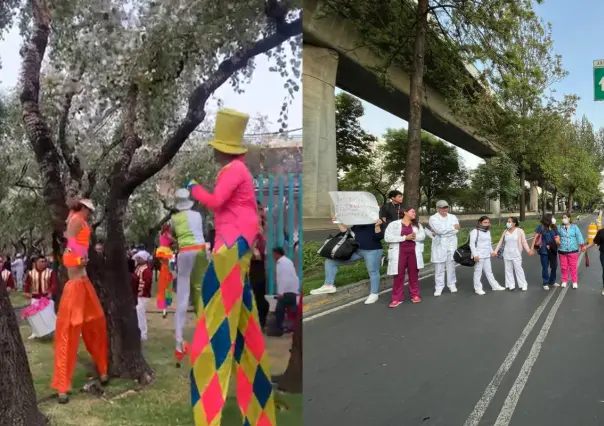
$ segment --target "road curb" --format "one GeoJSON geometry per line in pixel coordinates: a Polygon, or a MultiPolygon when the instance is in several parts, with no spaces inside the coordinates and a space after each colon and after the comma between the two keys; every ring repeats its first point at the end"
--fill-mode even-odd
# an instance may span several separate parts
{"type": "MultiPolygon", "coordinates": [[[[303,317],[307,317],[312,316],[345,304],[352,300],[368,296],[370,279],[366,279],[339,287],[337,292],[333,294],[319,295],[304,295],[303,317]]],[[[380,278],[379,293],[392,287],[392,276],[384,274],[380,278]]],[[[429,264],[419,271],[419,278],[421,279],[434,273],[434,264],[429,264]]]]}

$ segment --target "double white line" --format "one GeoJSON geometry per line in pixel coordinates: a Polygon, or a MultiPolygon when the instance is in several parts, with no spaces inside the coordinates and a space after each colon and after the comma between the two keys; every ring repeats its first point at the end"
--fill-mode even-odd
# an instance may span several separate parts
{"type": "MultiPolygon", "coordinates": [[[[511,420],[520,397],[539,354],[558,310],[568,290],[568,286],[559,292],[550,291],[548,295],[536,310],[484,392],[474,409],[463,426],[478,426],[497,391],[503,379],[511,367],[523,346],[554,294],[559,294],[541,328],[519,373],[509,392],[501,410],[493,426],[508,426],[511,420]]],[[[580,254],[578,263],[579,265],[585,253],[580,254]]]]}

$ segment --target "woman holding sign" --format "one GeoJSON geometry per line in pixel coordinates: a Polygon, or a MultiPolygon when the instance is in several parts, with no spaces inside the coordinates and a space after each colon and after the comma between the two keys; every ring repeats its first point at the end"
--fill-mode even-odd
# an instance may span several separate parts
{"type": "Polygon", "coordinates": [[[393,276],[393,282],[392,301],[388,307],[393,308],[398,306],[403,302],[404,296],[404,288],[405,270],[409,278],[409,293],[412,303],[417,303],[421,302],[419,294],[419,269],[424,268],[423,255],[424,242],[426,234],[421,224],[417,221],[415,209],[411,208],[401,210],[401,219],[390,223],[386,229],[384,239],[389,244],[388,257],[388,265],[387,274],[393,276]]]}
{"type": "MultiPolygon", "coordinates": [[[[344,265],[353,264],[360,260],[364,260],[370,277],[370,293],[364,304],[371,304],[377,302],[380,280],[380,273],[381,259],[383,252],[381,241],[384,237],[383,225],[380,218],[374,224],[362,225],[354,225],[350,227],[355,239],[359,244],[359,248],[353,253],[351,258],[346,261],[342,261],[330,259],[325,259],[325,282],[322,287],[310,291],[311,295],[326,294],[331,294],[336,292],[335,279],[340,265],[344,265]]],[[[335,217],[331,220],[338,225],[340,232],[347,232],[348,226],[341,224],[335,217]]]]}

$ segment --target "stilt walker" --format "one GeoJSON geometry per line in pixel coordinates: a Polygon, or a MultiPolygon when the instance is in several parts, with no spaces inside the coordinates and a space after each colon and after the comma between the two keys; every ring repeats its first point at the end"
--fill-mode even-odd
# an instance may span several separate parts
{"type": "Polygon", "coordinates": [[[176,367],[180,367],[180,362],[188,352],[189,347],[183,336],[183,330],[187,322],[187,312],[191,299],[196,313],[198,308],[198,303],[203,276],[207,268],[208,262],[205,249],[205,241],[203,233],[203,219],[199,212],[192,210],[194,203],[190,198],[190,193],[188,189],[182,188],[175,191],[175,207],[178,211],[171,216],[170,227],[178,245],[177,264],[177,276],[175,326],[176,347],[175,351],[176,367]]]}
{"type": "Polygon", "coordinates": [[[87,199],[82,199],[69,215],[66,234],[67,242],[67,248],[63,256],[63,263],[67,269],[68,277],[61,298],[57,315],[55,334],[55,350],[54,369],[51,387],[59,392],[59,403],[67,403],[73,374],[76,365],[80,334],[82,336],[87,350],[91,355],[96,365],[102,385],[108,384],[108,356],[106,319],[98,298],[86,271],[91,230],[87,222],[90,212],[94,212],[94,207],[91,201],[87,199]]]}
{"type": "Polygon", "coordinates": [[[214,211],[216,232],[210,264],[203,280],[198,321],[191,348],[191,395],[195,422],[195,426],[219,426],[233,368],[235,368],[238,404],[242,413],[244,426],[272,426],[276,424],[274,400],[270,376],[269,357],[261,329],[248,275],[254,240],[259,230],[255,190],[252,177],[244,162],[243,154],[248,150],[241,144],[249,116],[229,109],[217,112],[215,140],[211,142],[217,162],[223,166],[217,177],[214,193],[210,193],[194,181],[187,182],[193,197],[202,204],[214,211]]]}
{"type": "Polygon", "coordinates": [[[170,228],[167,223],[162,230],[159,239],[159,247],[156,251],[155,256],[160,262],[160,268],[158,280],[158,288],[156,298],[157,308],[162,309],[164,319],[167,314],[167,309],[170,305],[172,300],[171,295],[171,283],[174,279],[170,270],[170,260],[173,258],[174,254],[171,248],[172,240],[170,233],[170,228]]]}

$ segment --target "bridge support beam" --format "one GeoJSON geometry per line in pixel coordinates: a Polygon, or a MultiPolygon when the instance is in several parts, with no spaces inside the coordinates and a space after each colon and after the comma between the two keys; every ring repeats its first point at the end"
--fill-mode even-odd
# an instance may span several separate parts
{"type": "Polygon", "coordinates": [[[332,204],[328,192],[337,190],[337,168],[336,145],[335,112],[335,97],[336,77],[338,66],[338,53],[332,50],[303,44],[303,141],[303,206],[304,228],[324,227],[330,225],[329,219],[332,214],[332,204]]]}

